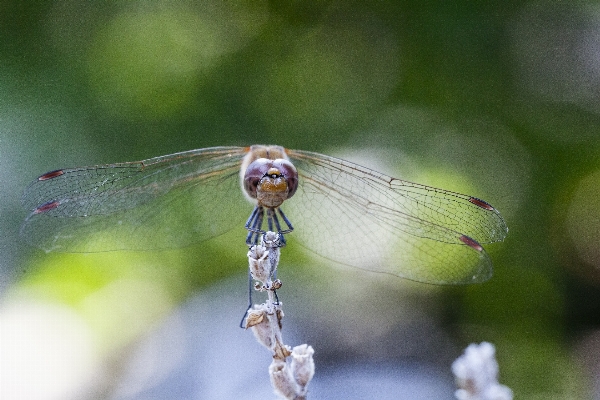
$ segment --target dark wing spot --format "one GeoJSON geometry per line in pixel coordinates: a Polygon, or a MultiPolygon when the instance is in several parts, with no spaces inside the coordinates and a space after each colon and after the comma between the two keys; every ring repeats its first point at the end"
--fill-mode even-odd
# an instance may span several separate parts
{"type": "Polygon", "coordinates": [[[483,248],[478,242],[471,238],[465,235],[461,235],[459,239],[465,244],[477,251],[479,252],[483,251],[483,248]]]}
{"type": "Polygon", "coordinates": [[[470,197],[469,200],[469,201],[477,206],[490,211],[494,210],[494,208],[488,203],[483,200],[474,197],[470,197]]]}
{"type": "Polygon", "coordinates": [[[40,214],[46,212],[47,212],[56,208],[60,205],[60,201],[50,201],[39,206],[32,212],[35,214],[40,214]]]}
{"type": "Polygon", "coordinates": [[[55,178],[64,174],[64,171],[62,170],[56,170],[45,173],[39,177],[38,176],[38,181],[43,181],[55,178]]]}

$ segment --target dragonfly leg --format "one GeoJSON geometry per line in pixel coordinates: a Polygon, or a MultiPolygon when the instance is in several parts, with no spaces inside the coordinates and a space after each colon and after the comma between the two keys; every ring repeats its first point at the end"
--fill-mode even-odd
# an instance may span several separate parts
{"type": "Polygon", "coordinates": [[[246,239],[246,245],[250,246],[259,244],[260,240],[260,237],[262,233],[261,228],[264,216],[264,208],[257,205],[250,216],[245,225],[245,227],[249,232],[246,239]]]}
{"type": "Polygon", "coordinates": [[[269,209],[267,215],[269,222],[269,231],[273,231],[271,225],[275,225],[277,232],[279,236],[279,245],[276,247],[284,247],[286,244],[284,233],[288,233],[288,230],[284,231],[281,229],[281,225],[275,209],[269,209]]]}
{"type": "MultiPolygon", "coordinates": [[[[267,211],[267,222],[268,230],[270,231],[274,231],[273,227],[273,223],[274,215],[276,219],[276,214],[275,214],[273,209],[272,208],[268,208],[267,211]]],[[[277,221],[275,221],[278,229],[279,229],[279,227],[277,221]]]]}
{"type": "Polygon", "coordinates": [[[280,208],[276,209],[287,226],[288,228],[287,230],[283,231],[280,230],[279,233],[283,234],[284,233],[289,233],[293,231],[294,229],[290,221],[289,220],[280,208]]]}

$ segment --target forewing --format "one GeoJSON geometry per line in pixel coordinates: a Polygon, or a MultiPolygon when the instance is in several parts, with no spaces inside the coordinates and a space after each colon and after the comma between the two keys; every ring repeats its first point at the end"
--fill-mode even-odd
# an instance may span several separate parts
{"type": "Polygon", "coordinates": [[[488,204],[473,197],[392,178],[350,162],[310,152],[286,150],[299,172],[299,188],[295,196],[284,203],[283,208],[295,225],[294,233],[309,249],[324,257],[340,263],[369,270],[388,273],[416,281],[445,284],[480,282],[491,277],[492,267],[488,256],[479,244],[502,240],[508,230],[499,213],[488,204]]]}
{"type": "Polygon", "coordinates": [[[20,232],[32,244],[48,251],[92,252],[125,249],[142,250],[182,247],[205,240],[228,231],[237,225],[242,226],[252,207],[244,198],[239,181],[239,167],[247,149],[235,147],[217,147],[179,153],[138,162],[114,164],[54,171],[43,175],[32,183],[23,194],[23,205],[31,211],[20,232]]]}

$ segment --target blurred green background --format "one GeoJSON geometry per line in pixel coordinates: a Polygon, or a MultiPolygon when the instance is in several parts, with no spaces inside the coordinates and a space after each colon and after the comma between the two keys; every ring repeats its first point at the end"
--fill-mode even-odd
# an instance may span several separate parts
{"type": "MultiPolygon", "coordinates": [[[[356,271],[339,271],[310,263],[292,247],[284,250],[280,270],[286,314],[300,322],[296,344],[307,342],[316,348],[317,377],[344,365],[387,364],[391,370],[405,362],[434,366],[448,385],[447,398],[452,398],[450,363],[469,342],[490,341],[496,345],[502,381],[521,399],[600,399],[600,66],[600,3],[533,1],[478,2],[208,1],[2,1],[0,5],[0,287],[0,397],[4,399],[127,398],[213,398],[198,381],[179,383],[179,395],[147,394],[170,379],[180,364],[155,360],[151,364],[171,368],[135,387],[126,376],[140,343],[199,296],[223,292],[233,297],[232,314],[210,315],[186,323],[222,337],[252,336],[236,327],[245,306],[246,252],[241,231],[187,249],[164,252],[117,252],[90,254],[47,254],[19,240],[19,227],[27,212],[20,207],[20,193],[38,174],[58,168],[137,160],[197,148],[225,145],[275,144],[340,156],[405,179],[483,197],[501,211],[510,229],[506,241],[486,247],[495,264],[495,274],[488,283],[459,287],[434,287],[356,271]],[[222,332],[210,322],[224,318],[222,332]]],[[[259,384],[268,387],[266,351],[261,359],[232,365],[259,370],[259,384]]]]}

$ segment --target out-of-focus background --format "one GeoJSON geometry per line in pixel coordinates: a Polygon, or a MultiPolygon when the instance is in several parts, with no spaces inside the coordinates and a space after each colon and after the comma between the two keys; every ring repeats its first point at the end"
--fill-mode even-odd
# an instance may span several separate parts
{"type": "Polygon", "coordinates": [[[161,252],[47,253],[27,245],[19,237],[19,228],[27,213],[20,205],[21,192],[38,174],[58,168],[144,159],[185,150],[222,145],[277,144],[339,156],[399,177],[484,198],[500,210],[511,230],[505,242],[485,246],[495,265],[494,277],[485,284],[450,287],[419,284],[357,270],[331,268],[285,248],[278,275],[285,283],[279,294],[285,306],[284,337],[291,346],[307,342],[315,348],[316,375],[310,387],[312,398],[453,399],[454,384],[449,365],[470,342],[490,341],[496,345],[502,383],[510,386],[518,399],[599,399],[600,391],[600,2],[480,1],[381,1],[375,2],[311,1],[27,1],[3,0],[0,11],[0,399],[206,399],[273,398],[266,370],[271,358],[238,323],[246,307],[247,265],[243,229],[189,248],[161,252]]]}

